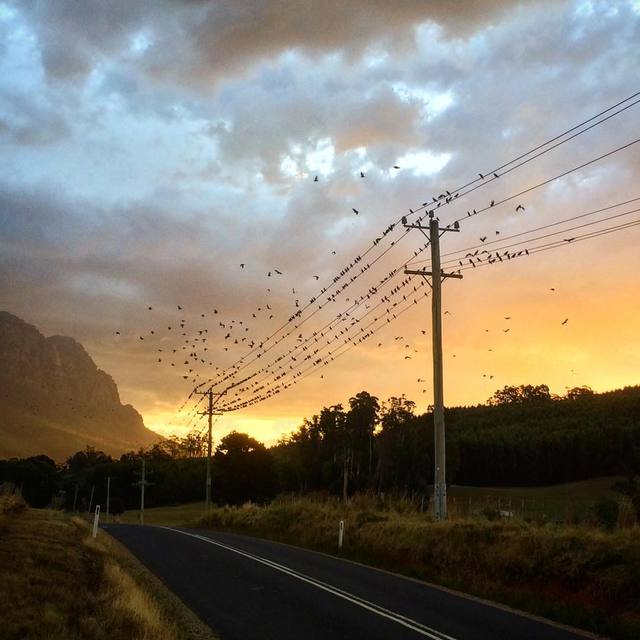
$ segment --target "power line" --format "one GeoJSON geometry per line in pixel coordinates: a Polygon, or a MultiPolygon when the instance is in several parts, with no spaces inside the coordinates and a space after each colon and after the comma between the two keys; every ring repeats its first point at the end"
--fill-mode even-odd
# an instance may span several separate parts
{"type": "MultiPolygon", "coordinates": [[[[487,172],[487,174],[493,174],[504,169],[556,141],[597,119],[609,112],[639,96],[640,92],[637,92],[593,116],[570,128],[558,135],[492,170],[487,172]]],[[[636,101],[609,115],[601,120],[578,132],[561,142],[517,165],[507,170],[509,172],[514,170],[567,142],[588,131],[637,104],[640,100],[636,101]]],[[[492,178],[488,181],[482,182],[483,179],[479,178],[465,184],[452,192],[456,195],[449,198],[445,198],[444,202],[439,202],[434,196],[433,201],[437,203],[438,207],[442,204],[448,204],[458,197],[460,191],[480,181],[483,183],[462,194],[462,196],[496,179],[492,178]]],[[[245,358],[257,349],[261,349],[264,344],[270,340],[289,324],[297,313],[293,317],[283,324],[264,340],[260,344],[259,348],[254,348],[233,364],[225,369],[224,373],[236,368],[238,364],[243,362],[245,358]]],[[[340,280],[342,276],[340,276],[322,290],[322,294],[331,289],[340,280]]],[[[409,209],[411,213],[415,213],[427,208],[430,203],[422,203],[424,204],[414,210],[409,209]]],[[[362,259],[376,246],[375,241],[373,247],[369,247],[366,251],[354,260],[362,259]]],[[[304,311],[313,303],[309,302],[300,311],[304,311]]],[[[219,384],[230,376],[216,381],[215,385],[219,384]]],[[[316,313],[314,312],[299,324],[296,328],[310,317],[316,313]]],[[[281,341],[290,335],[294,331],[291,331],[279,341],[281,341]]],[[[398,221],[389,226],[392,228],[400,222],[398,221]]],[[[521,195],[527,191],[515,195],[514,197],[521,195]]],[[[344,276],[349,269],[346,267],[344,276]]],[[[232,372],[229,376],[235,375],[232,372]]]]}

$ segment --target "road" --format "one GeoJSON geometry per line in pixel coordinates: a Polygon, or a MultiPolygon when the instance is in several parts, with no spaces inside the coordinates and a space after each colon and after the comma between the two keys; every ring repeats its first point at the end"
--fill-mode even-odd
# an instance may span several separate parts
{"type": "Polygon", "coordinates": [[[105,529],[124,544],[175,593],[225,640],[279,639],[312,640],[339,639],[398,640],[427,638],[433,640],[576,640],[586,636],[412,580],[322,554],[261,539],[231,534],[152,526],[106,525],[105,529]]]}

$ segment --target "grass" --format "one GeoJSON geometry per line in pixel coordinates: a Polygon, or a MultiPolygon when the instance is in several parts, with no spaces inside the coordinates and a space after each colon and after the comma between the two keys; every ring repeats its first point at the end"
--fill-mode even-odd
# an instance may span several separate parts
{"type": "Polygon", "coordinates": [[[210,639],[215,637],[209,630],[113,539],[102,531],[96,540],[91,537],[89,526],[82,518],[69,518],[56,511],[6,508],[6,498],[0,500],[0,604],[3,622],[0,628],[0,640],[107,640],[176,640],[184,638],[210,639]]]}
{"type": "MultiPolygon", "coordinates": [[[[449,507],[452,515],[465,517],[475,515],[488,508],[512,511],[518,516],[524,515],[536,519],[543,514],[547,514],[550,520],[565,519],[569,515],[577,515],[584,516],[599,499],[620,496],[611,490],[613,485],[623,478],[611,477],[602,477],[584,481],[544,487],[483,487],[453,486],[449,488],[449,507]]],[[[145,509],[145,523],[178,526],[192,524],[204,514],[204,501],[177,505],[145,509]]],[[[405,511],[420,510],[422,503],[420,498],[402,501],[394,500],[388,506],[391,510],[403,502],[405,511]]],[[[122,523],[139,524],[139,510],[130,510],[119,517],[122,523]]],[[[366,509],[372,505],[360,505],[366,509]]]]}
{"type": "MultiPolygon", "coordinates": [[[[204,502],[195,502],[171,506],[145,509],[145,524],[161,524],[171,526],[185,525],[193,522],[205,513],[205,507],[204,502]]],[[[127,511],[118,518],[119,522],[127,524],[139,524],[140,520],[140,514],[139,510],[127,511]]]]}
{"type": "Polygon", "coordinates": [[[637,640],[640,636],[640,530],[637,526],[608,533],[594,527],[528,523],[518,519],[491,521],[484,518],[457,519],[435,524],[427,515],[412,511],[372,509],[364,500],[359,505],[356,499],[346,507],[333,500],[289,499],[277,501],[266,507],[250,506],[214,509],[198,522],[200,527],[247,533],[335,554],[486,598],[555,620],[623,640],[637,640]],[[337,548],[338,520],[345,520],[345,544],[340,552],[337,548]]]}

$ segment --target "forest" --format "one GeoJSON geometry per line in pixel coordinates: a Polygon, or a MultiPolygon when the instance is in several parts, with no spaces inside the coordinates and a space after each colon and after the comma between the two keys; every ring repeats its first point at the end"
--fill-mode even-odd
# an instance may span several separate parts
{"type": "MultiPolygon", "coordinates": [[[[445,411],[447,435],[447,477],[450,484],[481,486],[541,486],[610,475],[626,475],[630,493],[637,492],[636,476],[640,475],[640,386],[598,394],[587,387],[571,388],[563,397],[552,395],[546,385],[504,386],[482,405],[450,408],[445,411]]],[[[433,480],[433,420],[430,412],[417,416],[415,403],[403,396],[381,401],[364,390],[349,399],[347,404],[324,407],[270,448],[245,433],[231,432],[218,441],[213,458],[213,500],[219,504],[264,503],[282,492],[321,492],[346,497],[358,492],[389,493],[404,495],[428,493],[433,480]]],[[[43,506],[54,501],[67,508],[87,508],[89,502],[105,504],[107,477],[111,477],[111,512],[139,506],[141,461],[144,455],[147,473],[146,505],[150,507],[204,499],[205,443],[203,435],[167,438],[143,451],[125,453],[118,460],[89,447],[72,455],[62,466],[45,456],[0,461],[0,483],[10,482],[22,488],[24,497],[34,506],[43,506]]]]}

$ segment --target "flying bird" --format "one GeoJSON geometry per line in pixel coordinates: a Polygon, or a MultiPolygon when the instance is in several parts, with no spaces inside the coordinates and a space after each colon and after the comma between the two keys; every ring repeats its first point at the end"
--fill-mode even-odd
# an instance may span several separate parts
{"type": "Polygon", "coordinates": [[[359,211],[357,209],[353,208],[352,207],[352,211],[357,215],[359,214],[359,211]]]}
{"type": "Polygon", "coordinates": [[[516,212],[520,211],[520,210],[524,212],[525,210],[524,206],[523,206],[519,204],[516,208],[516,212]]]}
{"type": "Polygon", "coordinates": [[[487,237],[485,235],[484,237],[480,237],[480,241],[484,243],[486,241],[487,237]]]}
{"type": "Polygon", "coordinates": [[[116,331],[115,334],[116,335],[121,335],[120,331],[116,331]]]}
{"type": "Polygon", "coordinates": [[[318,182],[318,177],[317,174],[314,178],[314,182],[318,182]]]}
{"type": "Polygon", "coordinates": [[[482,173],[478,173],[478,174],[480,178],[480,179],[484,179],[484,177],[482,173]]]}
{"type": "Polygon", "coordinates": [[[312,276],[317,280],[319,280],[319,276],[317,275],[312,276]]]}
{"type": "Polygon", "coordinates": [[[565,238],[564,241],[569,243],[575,240],[577,238],[573,237],[571,238],[565,238]]]}
{"type": "Polygon", "coordinates": [[[281,275],[282,275],[282,272],[277,269],[274,270],[276,274],[281,275]]]}
{"type": "Polygon", "coordinates": [[[177,305],[177,309],[180,310],[182,310],[182,307],[179,305],[177,305]]]}
{"type": "Polygon", "coordinates": [[[399,169],[401,168],[397,165],[394,165],[393,168],[395,169],[399,169]]]}
{"type": "Polygon", "coordinates": [[[568,318],[567,318],[560,324],[565,325],[568,323],[568,318]]]}
{"type": "Polygon", "coordinates": [[[152,307],[150,306],[149,305],[148,310],[152,310],[152,307]]]}
{"type": "Polygon", "coordinates": [[[365,177],[365,175],[361,170],[360,175],[360,177],[363,178],[365,177]]]}
{"type": "Polygon", "coordinates": [[[241,268],[244,269],[245,265],[245,263],[240,263],[241,268]]]}

